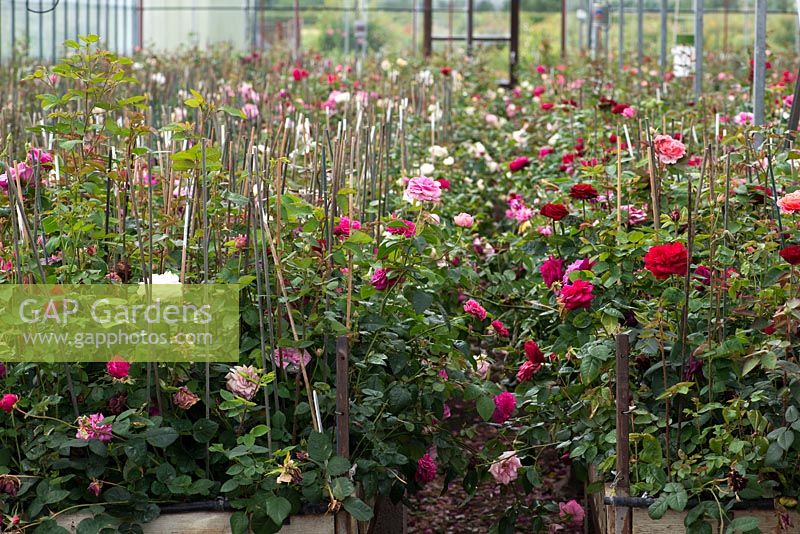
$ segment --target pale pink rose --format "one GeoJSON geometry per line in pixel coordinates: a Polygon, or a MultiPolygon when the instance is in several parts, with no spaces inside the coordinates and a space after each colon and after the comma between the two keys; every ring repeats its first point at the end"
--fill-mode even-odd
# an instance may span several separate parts
{"type": "Polygon", "coordinates": [[[484,117],[485,122],[489,125],[493,126],[498,124],[499,120],[497,116],[493,114],[486,114],[484,117]]]}
{"type": "Polygon", "coordinates": [[[489,470],[496,482],[506,485],[518,478],[518,470],[522,465],[520,460],[517,455],[516,451],[505,451],[494,464],[490,466],[489,470]]]}
{"type": "Polygon", "coordinates": [[[454,217],[454,223],[460,227],[469,228],[473,226],[475,222],[473,216],[469,214],[465,213],[460,213],[454,217]]]}
{"type": "Polygon", "coordinates": [[[622,111],[622,115],[627,118],[632,118],[636,115],[636,111],[635,108],[631,107],[627,107],[622,111]]]}
{"type": "Polygon", "coordinates": [[[564,503],[565,502],[559,503],[560,517],[565,520],[570,520],[574,524],[582,524],[585,514],[583,507],[574,499],[564,503]]]}
{"type": "Polygon", "coordinates": [[[441,196],[441,185],[438,181],[422,176],[418,176],[410,179],[406,188],[404,198],[409,201],[427,201],[436,202],[440,200],[441,196]]]}
{"type": "Polygon", "coordinates": [[[231,392],[247,400],[251,400],[255,395],[258,390],[260,382],[259,372],[254,366],[235,366],[230,369],[226,376],[226,388],[231,392]]]}
{"type": "Polygon", "coordinates": [[[653,140],[653,149],[660,162],[664,164],[674,164],[686,154],[686,147],[682,142],[666,135],[657,135],[653,140]]]}

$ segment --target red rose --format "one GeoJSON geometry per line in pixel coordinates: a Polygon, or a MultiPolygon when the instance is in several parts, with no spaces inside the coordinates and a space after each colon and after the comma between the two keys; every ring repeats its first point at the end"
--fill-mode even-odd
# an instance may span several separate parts
{"type": "Polygon", "coordinates": [[[440,178],[436,180],[440,185],[440,189],[443,190],[449,190],[451,185],[449,180],[445,178],[440,178]]]}
{"type": "Polygon", "coordinates": [[[779,254],[786,262],[792,265],[796,265],[800,264],[800,245],[789,245],[780,250],[779,254]]]}
{"type": "Polygon", "coordinates": [[[592,292],[594,287],[591,283],[581,279],[577,279],[573,283],[563,287],[559,295],[558,300],[566,309],[570,311],[582,308],[589,308],[594,297],[592,292]]]}
{"type": "Polygon", "coordinates": [[[527,156],[522,156],[515,159],[509,163],[509,169],[512,173],[520,170],[526,167],[530,164],[530,160],[527,156]]]}
{"type": "Polygon", "coordinates": [[[556,204],[548,203],[543,206],[540,211],[542,215],[551,219],[555,221],[559,221],[568,215],[569,213],[568,209],[564,205],[560,204],[556,204]]]}
{"type": "Polygon", "coordinates": [[[570,192],[570,197],[577,200],[590,200],[594,199],[598,197],[598,193],[596,189],[590,184],[576,184],[571,187],[570,192]]]}
{"type": "Polygon", "coordinates": [[[532,363],[536,363],[540,364],[545,362],[545,358],[543,353],[538,346],[536,342],[532,340],[529,340],[524,343],[524,348],[527,359],[532,363]]]}
{"type": "Polygon", "coordinates": [[[516,375],[516,378],[519,383],[522,383],[530,379],[541,369],[542,365],[541,363],[534,363],[530,361],[525,361],[520,367],[516,375]]]}
{"type": "Polygon", "coordinates": [[[449,67],[442,67],[440,70],[441,74],[445,76],[449,76],[452,72],[452,69],[449,67]]]}
{"type": "Polygon", "coordinates": [[[688,251],[682,243],[677,242],[672,244],[658,245],[651,247],[644,257],[645,268],[651,272],[657,279],[662,280],[666,279],[672,275],[677,275],[682,276],[686,274],[688,269],[688,251]]]}

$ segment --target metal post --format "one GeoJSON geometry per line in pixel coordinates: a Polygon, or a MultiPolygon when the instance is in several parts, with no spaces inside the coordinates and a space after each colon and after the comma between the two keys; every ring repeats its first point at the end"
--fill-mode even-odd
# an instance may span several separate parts
{"type": "Polygon", "coordinates": [[[618,55],[618,67],[621,72],[624,65],[624,50],[625,46],[624,37],[624,0],[619,0],[619,32],[618,55]]]}
{"type": "Polygon", "coordinates": [[[703,46],[704,28],[703,24],[704,4],[704,0],[694,0],[694,30],[695,52],[695,63],[694,92],[695,99],[699,99],[702,95],[703,89],[703,61],[704,57],[703,46]]]}
{"type": "Polygon", "coordinates": [[[425,57],[430,57],[432,54],[432,27],[433,23],[432,16],[432,0],[423,0],[423,52],[425,57]]]}
{"type": "Polygon", "coordinates": [[[65,0],[63,8],[63,40],[66,40],[70,38],[69,36],[68,21],[69,19],[68,14],[68,10],[69,2],[65,0]]]}
{"type": "Polygon", "coordinates": [[[295,57],[298,58],[301,50],[301,25],[299,11],[299,0],[294,0],[294,22],[295,34],[294,39],[295,57]]]}
{"type": "MultiPolygon", "coordinates": [[[[44,57],[44,20],[43,15],[39,14],[37,17],[38,21],[38,57],[41,62],[44,57]]],[[[44,11],[44,6],[42,0],[39,0],[39,11],[44,11]]]]}
{"type": "Polygon", "coordinates": [[[594,22],[593,20],[594,16],[593,9],[593,0],[586,0],[587,12],[587,47],[593,60],[595,56],[594,52],[596,45],[595,38],[593,34],[594,30],[593,26],[594,22]]]}
{"type": "Polygon", "coordinates": [[[143,4],[144,0],[139,0],[138,15],[139,24],[138,31],[138,45],[141,51],[144,47],[144,28],[143,24],[144,20],[144,8],[143,4]]]}
{"type": "Polygon", "coordinates": [[[667,39],[668,11],[667,0],[661,0],[660,5],[660,22],[661,26],[660,39],[660,45],[659,64],[661,68],[662,75],[666,68],[667,62],[666,55],[667,57],[667,39]]]}
{"type": "Polygon", "coordinates": [[[75,40],[77,41],[80,34],[80,1],[78,0],[75,3],[75,40]]]}
{"type": "Polygon", "coordinates": [[[120,54],[120,43],[119,20],[119,0],[115,0],[114,7],[114,34],[115,52],[120,54]]]}
{"type": "Polygon", "coordinates": [[[510,5],[511,12],[510,15],[510,44],[509,80],[509,87],[514,87],[516,84],[516,69],[519,57],[519,22],[520,0],[511,0],[510,5]]]}
{"type": "Polygon", "coordinates": [[[474,0],[467,0],[467,33],[466,37],[467,41],[467,54],[472,57],[473,49],[474,20],[474,0]]]}
{"type": "Polygon", "coordinates": [[[251,51],[255,52],[257,48],[258,32],[258,0],[253,0],[253,18],[252,16],[253,23],[253,29],[251,37],[251,51]]]}
{"type": "MultiPolygon", "coordinates": [[[[56,21],[57,10],[53,10],[51,14],[52,18],[52,24],[51,47],[51,59],[53,63],[55,63],[56,57],[56,35],[57,19],[56,21]]],[[[66,7],[66,1],[65,3],[65,9],[66,7]]]]}
{"type": "Polygon", "coordinates": [[[123,6],[123,48],[122,52],[125,54],[129,54],[129,48],[130,40],[129,42],[128,23],[128,19],[129,9],[128,0],[126,0],[123,6]]]}
{"type": "Polygon", "coordinates": [[[793,96],[793,100],[787,125],[786,138],[784,146],[786,150],[790,149],[796,135],[796,133],[800,119],[800,68],[796,79],[793,96]]]}
{"type": "Polygon", "coordinates": [[[91,27],[91,3],[90,5],[91,0],[87,0],[86,3],[86,27],[85,31],[86,35],[90,34],[92,33],[90,29],[91,27]]]}
{"type": "Polygon", "coordinates": [[[25,50],[25,56],[29,55],[30,51],[30,13],[28,9],[25,9],[25,44],[24,42],[25,50]]]}
{"type": "MultiPolygon", "coordinates": [[[[755,5],[755,29],[754,33],[755,37],[753,60],[753,104],[754,124],[761,127],[765,121],[765,112],[764,110],[765,102],[766,46],[766,31],[767,9],[766,0],[756,0],[755,5]]],[[[762,135],[757,135],[755,141],[756,147],[760,146],[762,139],[762,135]]]]}
{"type": "Polygon", "coordinates": [[[12,65],[16,59],[16,0],[11,0],[11,55],[12,65]]]}
{"type": "Polygon", "coordinates": [[[96,34],[100,36],[101,30],[101,0],[97,0],[96,13],[96,34]]]}
{"type": "MultiPolygon", "coordinates": [[[[629,410],[629,339],[628,334],[616,334],[616,472],[616,496],[628,498],[630,485],[629,410]]],[[[615,534],[632,534],[632,510],[628,507],[615,505],[615,534]]]]}
{"type": "Polygon", "coordinates": [[[638,68],[641,69],[643,61],[643,40],[644,8],[644,4],[643,0],[638,0],[637,3],[637,60],[638,68]]]}
{"type": "Polygon", "coordinates": [[[105,9],[105,30],[104,41],[109,49],[111,48],[110,13],[110,0],[106,0],[105,9]]]}
{"type": "Polygon", "coordinates": [[[562,59],[566,58],[567,51],[567,0],[561,0],[561,57],[562,59]]]}

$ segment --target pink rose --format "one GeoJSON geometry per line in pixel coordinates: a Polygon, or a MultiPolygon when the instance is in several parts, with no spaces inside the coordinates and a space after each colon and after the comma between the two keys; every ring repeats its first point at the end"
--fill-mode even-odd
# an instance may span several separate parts
{"type": "Polygon", "coordinates": [[[463,308],[466,313],[475,317],[481,320],[485,320],[487,316],[487,312],[478,302],[473,299],[468,299],[465,303],[463,308]]]}
{"type": "Polygon", "coordinates": [[[454,223],[460,227],[469,228],[473,226],[475,222],[473,216],[469,214],[462,212],[454,217],[454,223]]]}
{"type": "Polygon", "coordinates": [[[109,375],[116,379],[123,379],[128,377],[131,364],[120,357],[114,357],[111,361],[107,362],[106,368],[109,375]]]}
{"type": "Polygon", "coordinates": [[[307,366],[311,360],[311,356],[308,351],[304,349],[302,350],[294,348],[278,348],[273,351],[273,358],[276,364],[290,372],[298,372],[301,368],[300,362],[302,357],[303,366],[307,366]]]}
{"type": "Polygon", "coordinates": [[[436,476],[437,467],[435,461],[430,454],[427,453],[418,460],[415,476],[416,482],[421,486],[426,484],[434,480],[436,476]]]}
{"type": "Polygon", "coordinates": [[[400,279],[398,278],[390,278],[389,275],[390,271],[388,269],[378,268],[374,272],[371,278],[371,284],[376,290],[383,291],[395,285],[400,279]]]}
{"type": "Polygon", "coordinates": [[[511,172],[516,172],[526,167],[530,164],[530,159],[525,156],[519,156],[509,163],[508,167],[511,172]]]}
{"type": "Polygon", "coordinates": [[[580,524],[583,522],[585,514],[582,506],[574,499],[564,503],[565,502],[559,503],[560,514],[559,514],[562,519],[570,521],[574,524],[580,524]]]}
{"type": "Polygon", "coordinates": [[[15,394],[4,394],[0,400],[0,408],[7,413],[11,413],[19,399],[19,397],[15,394]]]}
{"type": "Polygon", "coordinates": [[[517,479],[518,475],[517,471],[522,465],[520,460],[517,455],[516,451],[506,451],[501,455],[497,461],[490,466],[489,471],[495,480],[499,483],[506,485],[517,479]]]}
{"type": "MultiPolygon", "coordinates": [[[[251,400],[255,395],[259,387],[260,377],[257,369],[252,366],[233,366],[226,375],[226,388],[231,392],[247,400],[251,400]]],[[[276,352],[283,351],[283,367],[285,368],[289,363],[290,358],[286,354],[287,351],[297,349],[275,349],[276,352]]],[[[277,359],[275,364],[280,365],[277,359]]]]}
{"type": "Polygon", "coordinates": [[[359,220],[353,220],[346,216],[342,216],[337,224],[333,230],[333,234],[339,236],[349,236],[353,230],[360,230],[362,226],[359,220]]]}
{"type": "Polygon", "coordinates": [[[516,400],[514,394],[508,392],[504,392],[494,397],[495,409],[492,416],[492,420],[496,423],[502,424],[512,416],[516,408],[516,400]]]}
{"type": "Polygon", "coordinates": [[[426,201],[437,202],[441,199],[441,184],[433,179],[422,176],[410,178],[403,197],[408,201],[418,201],[422,202],[426,201]]]}
{"type": "Polygon", "coordinates": [[[682,142],[666,135],[657,135],[653,140],[653,149],[660,162],[664,164],[674,164],[686,154],[686,147],[682,142]]]}
{"type": "Polygon", "coordinates": [[[800,189],[791,193],[786,194],[781,198],[777,200],[777,204],[779,207],[782,213],[792,213],[800,211],[800,189]]]}

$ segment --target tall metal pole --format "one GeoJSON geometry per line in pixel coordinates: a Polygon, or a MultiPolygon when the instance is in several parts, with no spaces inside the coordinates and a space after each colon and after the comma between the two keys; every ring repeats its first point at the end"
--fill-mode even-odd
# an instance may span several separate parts
{"type": "Polygon", "coordinates": [[[704,28],[703,24],[704,4],[704,0],[694,0],[695,8],[695,19],[694,23],[695,43],[695,67],[694,90],[695,99],[699,99],[702,95],[703,87],[703,60],[704,56],[703,47],[703,34],[704,28]]]}
{"type": "Polygon", "coordinates": [[[432,0],[424,0],[423,15],[423,53],[425,57],[430,57],[432,54],[432,28],[433,24],[432,17],[432,0]]]}
{"type": "Polygon", "coordinates": [[[594,13],[593,12],[593,0],[586,0],[587,20],[587,47],[593,60],[594,58],[594,50],[596,45],[595,40],[593,34],[594,29],[593,26],[594,13]]]}
{"type": "Polygon", "coordinates": [[[516,85],[517,73],[517,66],[519,59],[519,22],[520,0],[510,0],[510,7],[511,11],[510,16],[510,54],[509,77],[509,87],[513,87],[516,85]]]}
{"type": "Polygon", "coordinates": [[[640,70],[643,62],[643,40],[644,8],[644,4],[643,0],[638,0],[637,3],[637,64],[640,70]]]}
{"type": "Polygon", "coordinates": [[[295,33],[294,40],[295,58],[299,57],[300,52],[301,48],[301,28],[300,23],[299,4],[299,0],[294,0],[294,25],[295,33]]]}
{"type": "Polygon", "coordinates": [[[567,0],[561,0],[561,57],[562,59],[566,58],[567,53],[566,48],[567,50],[567,0]]]}
{"type": "MultiPolygon", "coordinates": [[[[765,112],[764,108],[765,100],[766,42],[766,30],[767,8],[766,0],[756,0],[755,5],[755,36],[753,60],[753,104],[754,124],[759,127],[765,123],[765,112]]],[[[760,146],[762,139],[761,135],[757,135],[755,141],[757,147],[760,146]]]]}
{"type": "Polygon", "coordinates": [[[418,53],[417,42],[417,0],[413,0],[412,5],[412,45],[413,55],[416,55],[418,53]]]}
{"type": "Polygon", "coordinates": [[[624,66],[624,51],[625,47],[624,30],[624,0],[619,0],[619,32],[618,55],[618,65],[620,72],[624,66]]]}
{"type": "Polygon", "coordinates": [[[467,40],[467,53],[470,57],[473,52],[473,44],[474,22],[474,0],[467,0],[466,9],[467,7],[467,32],[466,36],[467,40]]]}
{"type": "Polygon", "coordinates": [[[660,38],[660,45],[659,64],[661,68],[662,75],[666,68],[667,62],[667,46],[668,6],[667,4],[668,0],[661,0],[660,5],[660,21],[661,25],[660,38]]]}

